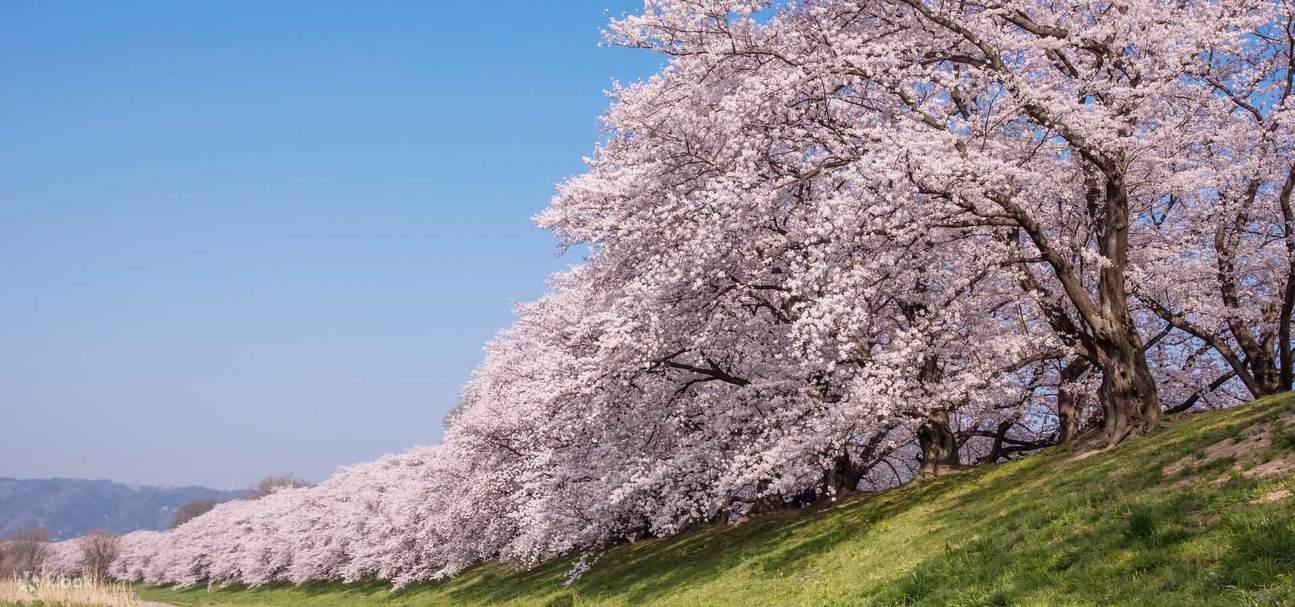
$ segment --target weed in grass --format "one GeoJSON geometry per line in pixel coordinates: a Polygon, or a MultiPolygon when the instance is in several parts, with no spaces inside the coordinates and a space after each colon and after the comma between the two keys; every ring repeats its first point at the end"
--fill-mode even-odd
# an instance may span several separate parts
{"type": "Polygon", "coordinates": [[[1284,453],[1295,452],[1295,431],[1290,430],[1281,424],[1274,424],[1270,434],[1271,451],[1280,454],[1284,453]]]}

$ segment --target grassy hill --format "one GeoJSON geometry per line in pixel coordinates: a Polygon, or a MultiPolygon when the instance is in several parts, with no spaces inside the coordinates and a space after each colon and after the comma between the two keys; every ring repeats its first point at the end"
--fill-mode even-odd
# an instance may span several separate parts
{"type": "Polygon", "coordinates": [[[382,583],[220,590],[143,588],[144,599],[182,605],[681,605],[1295,605],[1295,398],[1284,396],[1230,410],[1171,420],[1165,430],[1103,452],[1080,454],[1054,449],[1024,460],[978,469],[879,494],[857,497],[819,510],[772,513],[736,527],[712,526],[669,539],[638,542],[609,551],[576,585],[560,585],[571,561],[555,562],[526,572],[484,565],[450,581],[418,585],[393,593],[382,583]]]}

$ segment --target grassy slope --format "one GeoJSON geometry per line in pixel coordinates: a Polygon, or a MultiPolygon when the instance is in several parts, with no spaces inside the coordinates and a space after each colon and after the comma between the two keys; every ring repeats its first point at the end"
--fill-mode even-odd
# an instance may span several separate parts
{"type": "Polygon", "coordinates": [[[855,498],[819,511],[773,513],[736,527],[711,526],[670,539],[637,542],[608,552],[574,587],[560,585],[570,560],[520,572],[496,566],[480,566],[450,581],[417,585],[393,594],[382,583],[223,590],[144,588],[144,599],[186,605],[681,605],[1211,605],[1295,605],[1295,496],[1268,503],[1249,503],[1282,490],[1295,490],[1295,476],[1252,479],[1236,470],[1295,455],[1295,397],[1283,397],[1171,423],[1166,430],[1087,457],[1054,450],[1016,462],[979,469],[875,495],[855,498]],[[1201,455],[1206,447],[1231,445],[1248,434],[1275,439],[1251,457],[1212,459],[1201,455]],[[1192,465],[1166,478],[1162,469],[1185,458],[1192,465]]]}

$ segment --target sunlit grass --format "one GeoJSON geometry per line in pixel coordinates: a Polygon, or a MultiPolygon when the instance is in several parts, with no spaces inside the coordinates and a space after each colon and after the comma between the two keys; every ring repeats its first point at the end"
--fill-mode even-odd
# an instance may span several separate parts
{"type": "Polygon", "coordinates": [[[1279,497],[1295,490],[1295,478],[1288,474],[1266,477],[1250,474],[1258,465],[1290,456],[1295,447],[1285,437],[1294,430],[1295,399],[1287,396],[1180,421],[1157,433],[1087,457],[1059,450],[813,510],[769,514],[737,527],[710,526],[673,538],[640,542],[610,551],[576,585],[561,586],[571,561],[556,562],[523,572],[496,566],[477,567],[450,581],[415,585],[393,594],[382,581],[348,585],[321,583],[253,589],[142,589],[144,597],[181,605],[680,605],[1295,605],[1295,497],[1279,497]],[[1212,458],[1199,455],[1206,447],[1260,434],[1265,437],[1266,451],[1212,458]]]}

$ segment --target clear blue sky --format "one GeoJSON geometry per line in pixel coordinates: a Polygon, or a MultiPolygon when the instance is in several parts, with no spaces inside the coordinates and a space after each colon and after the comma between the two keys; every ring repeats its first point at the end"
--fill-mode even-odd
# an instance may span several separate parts
{"type": "Polygon", "coordinates": [[[43,1],[0,3],[0,436],[0,476],[107,478],[134,483],[245,486],[263,475],[291,473],[318,481],[338,466],[441,439],[441,421],[491,336],[510,322],[512,303],[541,295],[544,276],[573,262],[529,218],[547,204],[555,183],[582,170],[581,157],[592,152],[611,79],[640,80],[659,67],[659,59],[633,50],[598,47],[606,16],[640,8],[635,0],[356,3],[59,3],[43,1]]]}

